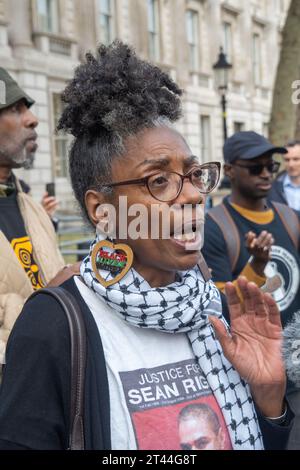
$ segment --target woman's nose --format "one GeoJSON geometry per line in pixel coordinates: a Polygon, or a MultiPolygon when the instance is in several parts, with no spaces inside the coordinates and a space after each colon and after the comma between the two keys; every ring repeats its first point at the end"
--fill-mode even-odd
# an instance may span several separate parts
{"type": "Polygon", "coordinates": [[[199,192],[199,191],[192,183],[188,177],[186,177],[183,182],[183,184],[181,192],[177,198],[176,203],[183,205],[184,204],[204,204],[205,200],[205,196],[199,192]]]}

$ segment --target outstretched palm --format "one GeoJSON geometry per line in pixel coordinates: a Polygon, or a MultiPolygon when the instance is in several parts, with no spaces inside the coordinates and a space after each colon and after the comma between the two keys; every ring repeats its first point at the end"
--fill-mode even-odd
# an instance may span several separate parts
{"type": "Polygon", "coordinates": [[[263,294],[254,283],[248,282],[246,278],[240,278],[237,283],[244,299],[244,305],[240,300],[235,287],[232,283],[227,283],[225,290],[229,306],[231,325],[230,336],[226,330],[224,324],[216,318],[210,318],[222,347],[225,355],[238,372],[249,384],[253,393],[262,394],[263,390],[276,389],[279,398],[284,396],[285,382],[285,371],[281,353],[281,346],[282,330],[278,306],[269,294],[263,294]]]}

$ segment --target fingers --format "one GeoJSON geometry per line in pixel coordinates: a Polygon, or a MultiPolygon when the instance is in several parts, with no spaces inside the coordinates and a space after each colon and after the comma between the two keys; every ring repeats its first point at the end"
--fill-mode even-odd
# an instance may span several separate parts
{"type": "Polygon", "coordinates": [[[265,317],[272,314],[275,322],[279,322],[277,317],[279,313],[276,303],[271,296],[264,294],[258,286],[254,283],[249,281],[244,277],[240,277],[237,281],[238,286],[243,296],[244,302],[244,310],[245,314],[251,315],[255,315],[265,317]]]}
{"type": "Polygon", "coordinates": [[[254,248],[255,246],[256,235],[253,231],[249,231],[246,235],[245,237],[246,239],[246,246],[250,248],[254,248]]]}
{"type": "Polygon", "coordinates": [[[56,210],[59,204],[59,203],[55,197],[45,195],[42,200],[42,205],[46,212],[51,216],[56,210]]]}
{"type": "Polygon", "coordinates": [[[57,202],[56,198],[54,196],[50,196],[44,195],[44,197],[42,199],[42,205],[48,204],[50,203],[57,202]]]}
{"type": "Polygon", "coordinates": [[[248,293],[251,300],[252,306],[253,307],[249,310],[245,309],[245,313],[250,314],[254,314],[258,316],[265,317],[268,315],[268,309],[265,302],[264,295],[257,285],[255,283],[251,282],[247,284],[247,287],[248,293]]]}
{"type": "Polygon", "coordinates": [[[280,316],[280,312],[275,300],[273,298],[269,293],[265,293],[264,296],[264,300],[267,306],[269,314],[269,318],[270,322],[282,328],[281,318],[280,316]]]}
{"type": "Polygon", "coordinates": [[[233,340],[227,331],[225,326],[223,322],[215,317],[209,316],[209,320],[212,325],[214,329],[215,334],[222,347],[224,353],[227,359],[230,361],[234,354],[234,344],[233,340]]]}
{"type": "MultiPolygon", "coordinates": [[[[272,296],[268,293],[263,293],[259,287],[254,283],[249,281],[244,277],[242,276],[238,278],[237,283],[244,300],[244,313],[250,315],[255,315],[261,317],[269,317],[270,322],[280,327],[281,329],[281,321],[280,312],[276,303],[272,296]]],[[[238,309],[236,304],[238,299],[231,296],[231,298],[234,303],[231,308],[228,300],[231,322],[236,318],[243,313],[242,306],[238,309]]]]}
{"type": "Polygon", "coordinates": [[[241,300],[238,295],[235,286],[230,282],[229,282],[225,284],[225,293],[227,300],[230,316],[230,318],[231,322],[237,318],[241,315],[242,315],[243,311],[241,300]]]}
{"type": "Polygon", "coordinates": [[[47,211],[49,211],[53,210],[57,208],[59,203],[56,201],[51,202],[47,203],[44,207],[47,211]]]}
{"type": "Polygon", "coordinates": [[[246,238],[246,246],[251,249],[255,249],[253,248],[259,249],[263,251],[269,251],[271,247],[274,242],[274,238],[273,238],[272,234],[266,231],[262,231],[258,236],[253,232],[251,231],[247,233],[246,238]]]}
{"type": "Polygon", "coordinates": [[[237,284],[239,288],[243,298],[244,302],[244,311],[248,313],[249,312],[253,311],[254,309],[252,298],[248,290],[248,286],[249,282],[246,277],[242,276],[240,276],[237,280],[237,284]]]}
{"type": "Polygon", "coordinates": [[[257,248],[266,251],[270,250],[271,247],[274,242],[274,238],[273,238],[272,234],[266,231],[262,231],[260,235],[258,237],[256,243],[257,248]]]}

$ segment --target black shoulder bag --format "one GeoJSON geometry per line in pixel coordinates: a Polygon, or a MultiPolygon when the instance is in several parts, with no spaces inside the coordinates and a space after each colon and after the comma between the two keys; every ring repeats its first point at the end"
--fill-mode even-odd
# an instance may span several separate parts
{"type": "Polygon", "coordinates": [[[71,398],[70,421],[69,444],[68,450],[83,450],[85,446],[84,439],[84,389],[86,361],[86,330],[79,305],[73,295],[66,290],[60,287],[43,288],[36,291],[28,298],[27,302],[34,297],[41,294],[48,295],[55,298],[64,311],[68,321],[71,345],[71,398]]]}

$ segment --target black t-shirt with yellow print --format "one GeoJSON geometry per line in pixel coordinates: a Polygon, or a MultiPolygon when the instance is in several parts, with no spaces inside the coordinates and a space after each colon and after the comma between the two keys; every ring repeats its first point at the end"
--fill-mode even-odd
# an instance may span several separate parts
{"type": "Polygon", "coordinates": [[[17,201],[16,191],[12,191],[14,192],[8,196],[0,197],[0,229],[4,234],[10,243],[21,265],[25,271],[31,282],[34,289],[35,290],[45,286],[40,274],[39,268],[34,258],[32,246],[29,236],[27,235],[25,227],[17,201]]]}
{"type": "Polygon", "coordinates": [[[276,276],[280,281],[280,286],[272,294],[278,305],[281,315],[282,322],[284,326],[288,323],[294,313],[300,309],[300,258],[299,253],[289,236],[284,225],[276,211],[272,207],[270,202],[268,210],[262,212],[250,211],[230,203],[228,198],[225,198],[223,202],[237,227],[241,242],[239,255],[237,263],[233,272],[231,270],[231,266],[226,244],[222,231],[213,219],[208,214],[206,218],[203,255],[208,265],[212,270],[212,277],[217,286],[221,289],[225,282],[232,281],[238,277],[248,263],[250,256],[245,244],[245,234],[250,230],[259,235],[264,229],[273,235],[274,241],[271,251],[271,258],[266,267],[265,271],[265,275],[268,280],[276,276]]]}

